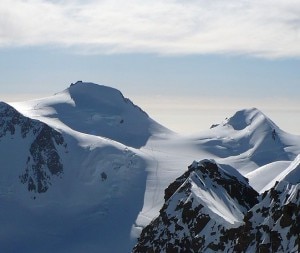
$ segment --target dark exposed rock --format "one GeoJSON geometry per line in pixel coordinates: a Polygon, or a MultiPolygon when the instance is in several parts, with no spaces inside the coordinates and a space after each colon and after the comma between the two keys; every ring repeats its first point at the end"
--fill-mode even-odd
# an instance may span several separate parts
{"type": "Polygon", "coordinates": [[[20,182],[27,185],[27,189],[32,192],[41,193],[46,192],[51,184],[51,180],[52,176],[60,176],[63,172],[63,165],[57,149],[58,145],[64,148],[67,146],[61,133],[60,133],[42,122],[25,117],[12,107],[4,103],[0,103],[0,139],[8,134],[12,135],[20,135],[23,139],[28,138],[32,139],[30,146],[29,151],[24,167],[25,167],[24,171],[20,176],[20,182]]]}
{"type": "MultiPolygon", "coordinates": [[[[142,252],[226,252],[230,253],[261,252],[298,252],[300,243],[300,184],[295,185],[285,182],[277,182],[275,186],[257,198],[257,193],[250,187],[241,182],[235,177],[220,169],[216,163],[207,160],[191,165],[188,171],[171,183],[165,191],[165,203],[158,217],[143,230],[137,244],[133,249],[133,253],[142,252]],[[229,196],[237,202],[245,210],[243,223],[236,227],[229,227],[224,223],[220,223],[206,211],[206,207],[198,203],[192,191],[192,183],[196,182],[198,175],[204,185],[208,184],[212,188],[207,188],[207,192],[211,192],[215,187],[225,189],[229,196]]],[[[199,181],[198,187],[202,186],[199,181]]]]}
{"type": "Polygon", "coordinates": [[[212,124],[210,128],[211,129],[216,127],[220,125],[218,124],[212,124]]]}
{"type": "Polygon", "coordinates": [[[300,200],[295,193],[292,198],[287,198],[286,195],[295,188],[294,193],[300,188],[300,184],[293,186],[286,182],[281,182],[268,191],[264,193],[261,199],[261,202],[256,205],[245,215],[244,220],[245,224],[237,229],[227,229],[220,239],[219,245],[229,244],[233,245],[233,251],[227,251],[231,252],[298,252],[299,248],[299,244],[300,228],[299,224],[300,216],[300,200]]]}
{"type": "Polygon", "coordinates": [[[217,183],[215,184],[222,186],[229,194],[232,198],[236,199],[239,203],[239,204],[244,206],[248,209],[258,202],[257,201],[258,193],[252,189],[249,185],[246,185],[242,183],[235,177],[227,173],[221,174],[217,164],[208,161],[203,163],[203,165],[199,167],[200,171],[204,174],[208,174],[209,177],[217,183]]]}
{"type": "Polygon", "coordinates": [[[235,202],[240,204],[243,210],[247,210],[256,203],[258,194],[249,186],[241,182],[235,177],[227,173],[223,170],[213,161],[206,160],[199,163],[194,162],[184,174],[171,183],[165,191],[165,203],[160,211],[160,215],[143,230],[136,246],[134,247],[133,252],[203,252],[208,249],[216,251],[225,249],[225,246],[220,243],[211,242],[209,237],[201,231],[211,231],[211,237],[217,238],[221,231],[225,234],[226,228],[212,217],[205,207],[195,199],[192,190],[193,184],[199,184],[206,188],[205,184],[209,181],[214,189],[222,189],[235,200],[235,202]],[[175,206],[173,201],[177,201],[175,206]]]}
{"type": "Polygon", "coordinates": [[[178,178],[165,189],[165,193],[164,198],[166,202],[179,188],[189,176],[190,175],[190,171],[186,171],[182,176],[178,178]]]}
{"type": "Polygon", "coordinates": [[[0,138],[4,136],[8,133],[11,135],[14,135],[18,126],[21,130],[21,134],[22,138],[25,138],[29,132],[30,131],[32,130],[34,134],[35,134],[37,130],[34,126],[34,121],[31,119],[27,118],[22,115],[12,107],[3,102],[0,102],[0,138]]]}
{"type": "Polygon", "coordinates": [[[46,124],[42,124],[42,126],[36,134],[36,136],[30,147],[30,154],[27,160],[25,172],[20,176],[21,182],[25,184],[28,183],[27,179],[30,174],[31,182],[36,187],[28,186],[28,190],[40,193],[46,192],[51,184],[51,178],[53,175],[58,176],[63,173],[63,165],[61,161],[60,157],[56,149],[56,145],[63,145],[64,141],[63,136],[58,132],[51,128],[46,124]]]}
{"type": "Polygon", "coordinates": [[[106,180],[108,176],[107,175],[105,172],[102,172],[101,175],[101,180],[104,181],[106,180]]]}

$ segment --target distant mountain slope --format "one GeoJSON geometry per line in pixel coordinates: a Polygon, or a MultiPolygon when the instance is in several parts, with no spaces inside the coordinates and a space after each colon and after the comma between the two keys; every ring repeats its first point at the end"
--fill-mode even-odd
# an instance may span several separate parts
{"type": "Polygon", "coordinates": [[[283,131],[273,122],[269,118],[256,108],[251,108],[238,111],[232,117],[228,118],[220,124],[214,124],[210,130],[205,132],[197,138],[195,138],[199,146],[225,160],[243,160],[248,162],[248,165],[243,168],[240,163],[239,167],[239,171],[244,175],[252,171],[254,166],[257,168],[276,161],[291,161],[297,156],[300,150],[300,136],[292,135],[283,131]],[[253,166],[249,166],[252,162],[253,166]]]}
{"type": "Polygon", "coordinates": [[[50,97],[37,100],[19,103],[12,103],[13,106],[26,115],[46,122],[50,125],[54,127],[62,128],[66,126],[76,131],[87,134],[105,137],[119,142],[125,145],[137,148],[145,145],[150,136],[157,133],[170,133],[171,131],[154,121],[143,111],[139,107],[135,105],[128,99],[123,96],[121,92],[111,87],[78,81],[65,90],[50,97]],[[61,126],[62,122],[65,126],[61,126]]]}

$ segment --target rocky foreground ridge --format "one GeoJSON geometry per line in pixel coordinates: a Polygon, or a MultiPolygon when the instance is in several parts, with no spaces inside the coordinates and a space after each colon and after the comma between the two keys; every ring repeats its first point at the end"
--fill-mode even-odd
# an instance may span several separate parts
{"type": "MultiPolygon", "coordinates": [[[[165,203],[160,211],[160,215],[149,224],[143,231],[133,251],[134,253],[155,252],[256,252],[297,252],[300,248],[300,184],[292,184],[287,181],[278,181],[274,187],[260,195],[249,186],[246,179],[234,172],[235,176],[213,160],[204,160],[200,162],[194,162],[185,173],[174,181],[165,191],[165,203]]],[[[299,170],[298,166],[293,166],[299,170]]]]}

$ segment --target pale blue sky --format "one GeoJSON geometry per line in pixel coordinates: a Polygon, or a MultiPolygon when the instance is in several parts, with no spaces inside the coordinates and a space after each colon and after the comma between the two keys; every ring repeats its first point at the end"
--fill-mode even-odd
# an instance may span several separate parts
{"type": "Polygon", "coordinates": [[[23,48],[0,49],[1,93],[51,93],[59,91],[65,88],[72,82],[82,80],[95,82],[113,86],[122,90],[129,95],[144,95],[148,94],[155,95],[208,96],[232,96],[261,98],[270,97],[284,97],[297,98],[300,93],[300,59],[272,59],[256,58],[248,56],[214,55],[162,56],[155,54],[134,53],[106,55],[82,55],[72,51],[52,48],[27,47],[23,48]]]}
{"type": "Polygon", "coordinates": [[[194,131],[198,129],[191,125],[199,124],[200,130],[215,122],[203,123],[205,121],[218,121],[222,113],[227,114],[246,106],[255,106],[274,115],[275,119],[284,129],[300,133],[297,127],[299,115],[300,73],[300,2],[289,0],[239,1],[231,0],[225,1],[213,0],[208,3],[202,0],[181,2],[177,0],[154,1],[146,0],[109,1],[97,0],[80,1],[18,0],[2,0],[0,4],[0,69],[1,80],[0,91],[1,100],[9,101],[54,94],[64,89],[72,82],[78,80],[89,81],[118,88],[157,119],[178,131],[194,131]],[[206,114],[206,120],[193,123],[198,114],[206,114]],[[296,116],[287,117],[277,111],[284,111],[296,116]]]}

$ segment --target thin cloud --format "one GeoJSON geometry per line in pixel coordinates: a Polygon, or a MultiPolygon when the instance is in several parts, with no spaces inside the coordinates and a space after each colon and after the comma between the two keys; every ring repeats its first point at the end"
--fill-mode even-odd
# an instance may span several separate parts
{"type": "Polygon", "coordinates": [[[282,57],[300,57],[300,2],[296,0],[240,0],[229,0],[225,1],[217,0],[203,1],[188,0],[184,1],[172,0],[157,1],[143,0],[91,0],[87,1],[53,0],[0,0],[0,47],[34,46],[39,45],[69,47],[91,53],[117,53],[138,52],[164,54],[201,54],[214,53],[247,54],[269,58],[282,57]]]}

